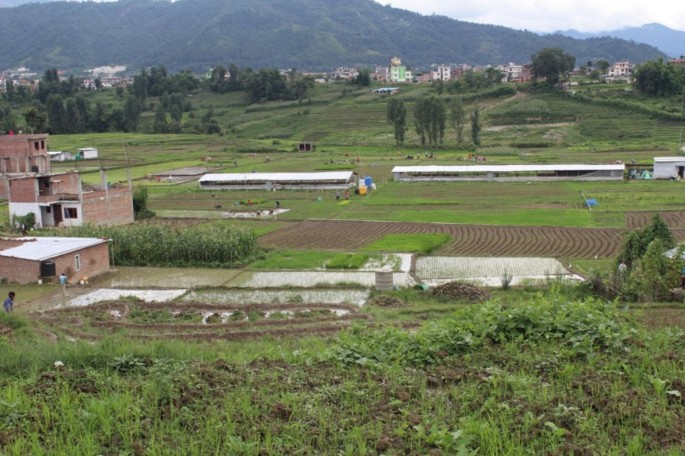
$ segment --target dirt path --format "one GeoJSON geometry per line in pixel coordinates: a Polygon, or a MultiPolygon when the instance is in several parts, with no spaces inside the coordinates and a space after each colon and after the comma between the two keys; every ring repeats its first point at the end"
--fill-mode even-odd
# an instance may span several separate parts
{"type": "Polygon", "coordinates": [[[482,108],[481,112],[485,112],[516,100],[528,97],[527,93],[517,91],[515,95],[502,100],[497,100],[495,103],[486,105],[482,108]]]}

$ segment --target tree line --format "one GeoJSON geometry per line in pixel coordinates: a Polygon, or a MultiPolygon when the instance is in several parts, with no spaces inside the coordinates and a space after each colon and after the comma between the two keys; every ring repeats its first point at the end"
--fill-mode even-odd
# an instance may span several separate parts
{"type": "MultiPolygon", "coordinates": [[[[314,80],[294,71],[284,74],[272,68],[255,71],[249,68],[240,70],[234,63],[227,69],[220,65],[211,69],[208,79],[200,79],[187,70],[172,75],[162,66],[143,70],[134,77],[131,85],[115,87],[115,96],[112,101],[93,101],[92,93],[103,89],[102,81],[96,77],[91,87],[85,87],[84,80],[71,76],[61,80],[56,68],[46,70],[34,90],[24,86],[16,87],[11,80],[7,80],[0,101],[0,131],[16,130],[19,124],[16,113],[11,106],[24,105],[21,115],[30,130],[59,134],[118,131],[123,132],[139,131],[142,112],[149,111],[154,112],[151,133],[177,133],[182,131],[183,114],[192,110],[192,105],[188,98],[189,93],[202,89],[218,93],[234,91],[244,91],[252,103],[279,100],[305,100],[314,84],[314,80]]],[[[214,111],[210,108],[198,121],[193,129],[198,133],[222,133],[221,128],[214,117],[214,111]]]]}

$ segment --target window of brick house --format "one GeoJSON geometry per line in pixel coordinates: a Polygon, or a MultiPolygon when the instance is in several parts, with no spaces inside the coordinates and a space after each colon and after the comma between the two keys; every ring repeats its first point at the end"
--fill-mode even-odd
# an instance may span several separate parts
{"type": "Polygon", "coordinates": [[[34,141],[34,148],[35,150],[39,150],[40,143],[38,142],[40,141],[34,141]]]}
{"type": "Polygon", "coordinates": [[[71,219],[79,218],[78,217],[78,212],[77,208],[64,208],[64,218],[71,219]]]}
{"type": "Polygon", "coordinates": [[[75,255],[74,259],[75,261],[75,270],[78,271],[80,270],[81,263],[80,260],[80,255],[75,255]]]}

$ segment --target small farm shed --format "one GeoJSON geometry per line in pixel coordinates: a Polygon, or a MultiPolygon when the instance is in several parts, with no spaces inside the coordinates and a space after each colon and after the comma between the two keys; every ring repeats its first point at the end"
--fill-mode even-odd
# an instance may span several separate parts
{"type": "Polygon", "coordinates": [[[355,185],[354,173],[350,171],[335,171],[333,172],[289,173],[242,173],[220,174],[207,174],[198,180],[200,189],[209,190],[241,190],[250,189],[270,191],[284,189],[295,190],[347,189],[355,185]]]}
{"type": "Polygon", "coordinates": [[[79,148],[77,151],[76,159],[97,159],[98,157],[98,149],[96,148],[91,147],[87,147],[85,148],[79,148]]]}
{"type": "Polygon", "coordinates": [[[110,268],[108,240],[96,238],[46,237],[22,237],[9,239],[0,239],[0,269],[2,277],[8,281],[22,284],[33,283],[40,280],[47,281],[54,281],[63,271],[68,277],[70,282],[75,282],[108,272],[110,268]]]}
{"type": "Polygon", "coordinates": [[[532,181],[579,180],[620,180],[624,178],[625,164],[599,165],[573,164],[557,164],[555,165],[476,165],[454,166],[397,166],[392,169],[394,181],[407,182],[438,181],[532,181]]]}
{"type": "Polygon", "coordinates": [[[50,161],[58,161],[60,162],[73,159],[73,155],[69,152],[63,151],[49,151],[48,154],[50,161]]]}
{"type": "Polygon", "coordinates": [[[297,150],[300,152],[312,151],[316,149],[316,147],[314,143],[310,142],[299,142],[297,146],[297,150]]]}
{"type": "Polygon", "coordinates": [[[654,157],[653,179],[658,179],[685,178],[685,156],[681,157],[654,157]]]}

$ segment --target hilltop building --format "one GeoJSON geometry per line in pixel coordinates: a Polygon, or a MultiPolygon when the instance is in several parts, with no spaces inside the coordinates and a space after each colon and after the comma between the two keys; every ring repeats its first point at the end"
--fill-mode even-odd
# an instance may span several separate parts
{"type": "Polygon", "coordinates": [[[11,134],[0,136],[0,197],[9,201],[10,217],[21,216],[34,213],[37,227],[52,226],[74,226],[87,224],[100,225],[114,225],[134,222],[131,185],[111,185],[107,183],[105,173],[101,170],[101,183],[97,186],[84,186],[77,171],[52,172],[47,143],[48,134],[11,134]]]}

